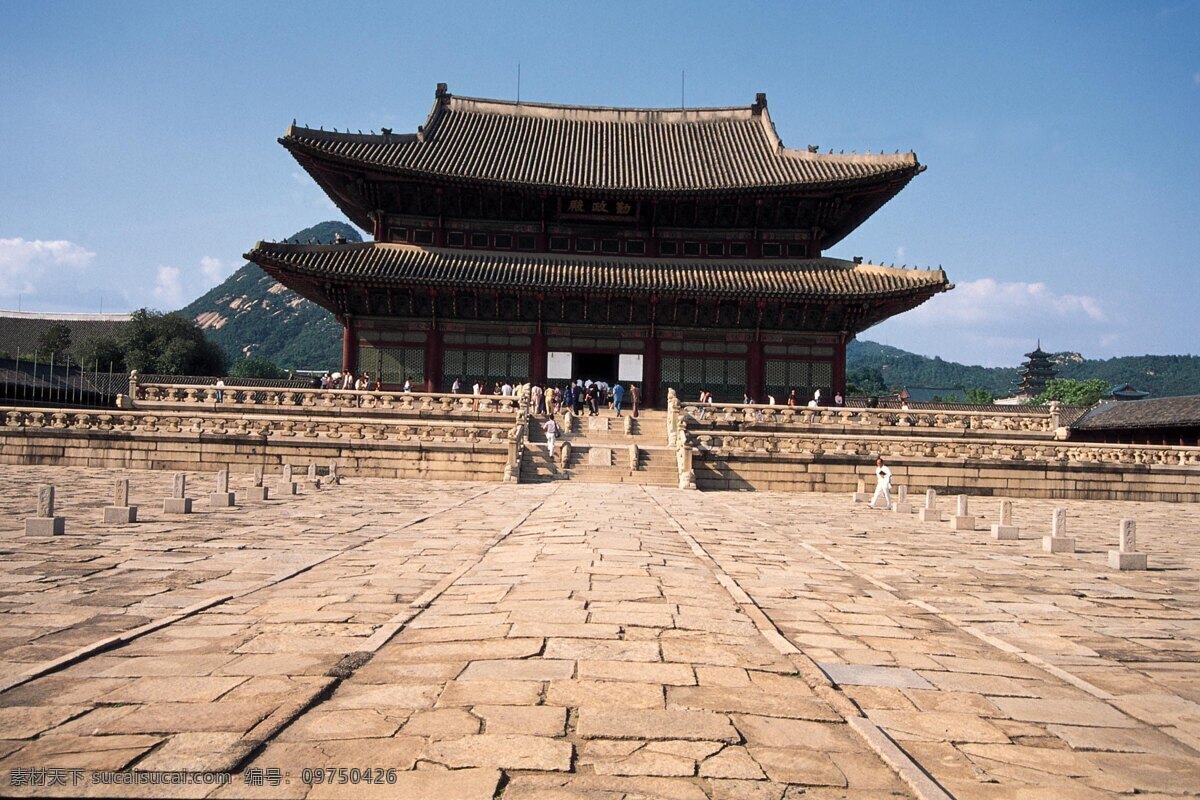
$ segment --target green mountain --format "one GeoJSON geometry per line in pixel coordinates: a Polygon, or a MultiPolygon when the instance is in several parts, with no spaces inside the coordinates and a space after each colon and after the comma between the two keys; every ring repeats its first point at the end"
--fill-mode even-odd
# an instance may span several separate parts
{"type": "MultiPolygon", "coordinates": [[[[992,368],[946,361],[919,355],[897,348],[857,339],[847,347],[847,369],[850,380],[891,388],[908,387],[928,387],[963,390],[975,387],[983,388],[997,396],[1009,395],[1019,379],[1020,366],[992,368]]],[[[1100,379],[1112,384],[1127,383],[1156,397],[1200,394],[1200,356],[1132,356],[1098,360],[1086,359],[1078,353],[1060,352],[1052,355],[1059,371],[1058,377],[1081,380],[1100,379]]]]}
{"type": "MultiPolygon", "coordinates": [[[[226,280],[185,307],[179,312],[195,319],[208,336],[224,350],[230,365],[249,355],[261,356],[286,369],[335,369],[340,366],[342,327],[329,312],[276,282],[257,265],[246,263],[226,280]]],[[[352,242],[362,241],[358,230],[343,222],[329,221],[307,228],[287,238],[292,241],[331,243],[338,232],[352,242]]]]}
{"type": "MultiPolygon", "coordinates": [[[[340,365],[342,329],[330,313],[277,283],[257,266],[247,263],[228,279],[180,311],[197,320],[209,337],[224,349],[231,365],[247,355],[261,356],[286,369],[334,369],[340,365]]],[[[999,397],[1008,395],[1019,379],[1019,366],[992,368],[959,364],[868,341],[855,340],[847,347],[847,368],[850,382],[880,393],[901,387],[924,387],[965,390],[979,386],[999,397]]],[[[1084,380],[1098,378],[1113,384],[1127,382],[1155,397],[1200,393],[1200,356],[1142,356],[1095,360],[1086,359],[1077,353],[1059,353],[1054,355],[1062,377],[1084,380]]],[[[358,230],[344,222],[327,221],[287,237],[293,241],[331,243],[338,232],[350,241],[362,241],[358,230]]]]}

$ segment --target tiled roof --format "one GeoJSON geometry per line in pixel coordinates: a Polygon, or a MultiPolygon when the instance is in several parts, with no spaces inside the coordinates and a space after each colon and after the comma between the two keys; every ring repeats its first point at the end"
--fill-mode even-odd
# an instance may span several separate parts
{"type": "Polygon", "coordinates": [[[70,329],[72,342],[75,346],[90,337],[116,336],[130,319],[130,314],[88,314],[21,312],[0,310],[0,350],[14,356],[19,352],[30,353],[37,347],[39,338],[54,324],[65,324],[70,329]]]}
{"type": "Polygon", "coordinates": [[[1090,411],[1071,427],[1081,430],[1098,430],[1200,426],[1200,395],[1108,402],[1090,411]]]}
{"type": "Polygon", "coordinates": [[[291,245],[260,242],[245,258],[266,267],[304,274],[314,278],[335,277],[377,284],[395,283],[490,288],[506,286],[543,291],[623,291],[639,294],[772,297],[794,299],[863,299],[930,295],[952,288],[942,270],[906,270],[826,258],[798,260],[713,260],[611,257],[442,249],[396,244],[291,245]]]}
{"type": "Polygon", "coordinates": [[[834,154],[784,148],[769,117],[764,96],[754,106],[705,109],[648,109],[604,108],[525,103],[452,96],[440,88],[432,113],[418,134],[350,134],[290,126],[280,142],[294,152],[420,176],[565,189],[624,191],[632,193],[685,192],[873,183],[893,177],[905,181],[924,169],[913,152],[892,154],[834,154]]]}

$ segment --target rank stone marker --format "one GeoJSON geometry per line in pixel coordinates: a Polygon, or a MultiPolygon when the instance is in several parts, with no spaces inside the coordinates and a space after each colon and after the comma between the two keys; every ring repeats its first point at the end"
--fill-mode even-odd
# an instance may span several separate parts
{"type": "Polygon", "coordinates": [[[923,522],[942,522],[941,512],[937,507],[937,494],[935,489],[928,489],[925,498],[925,505],[920,511],[920,520],[923,522]]]}
{"type": "Polygon", "coordinates": [[[269,500],[269,490],[264,481],[264,469],[261,465],[255,468],[254,474],[253,485],[248,494],[248,500],[252,502],[259,502],[269,500]]]}
{"type": "Polygon", "coordinates": [[[38,485],[38,509],[37,516],[25,520],[25,535],[63,535],[65,531],[65,519],[54,515],[55,495],[55,488],[50,485],[38,485]]]}
{"type": "Polygon", "coordinates": [[[1057,508],[1053,511],[1051,536],[1043,537],[1043,548],[1046,553],[1075,553],[1075,538],[1066,537],[1066,508],[1057,508]]]}
{"type": "Polygon", "coordinates": [[[330,461],[328,474],[329,478],[329,483],[332,485],[340,485],[341,481],[337,471],[337,461],[330,461]]]}
{"type": "Polygon", "coordinates": [[[911,505],[908,501],[907,489],[907,485],[900,485],[897,490],[897,500],[892,507],[892,511],[898,513],[907,514],[911,514],[911,505]]]}
{"type": "Polygon", "coordinates": [[[229,471],[227,467],[216,472],[216,491],[209,495],[209,500],[210,506],[214,508],[231,507],[235,506],[235,494],[229,491],[229,471]]]}
{"type": "Polygon", "coordinates": [[[128,499],[129,495],[129,479],[122,478],[115,481],[114,492],[114,505],[103,508],[103,520],[105,524],[128,524],[136,521],[137,507],[129,505],[128,499]]]}
{"type": "Polygon", "coordinates": [[[1019,539],[1019,528],[1012,525],[1012,500],[1001,500],[999,508],[999,522],[991,526],[992,537],[997,540],[1014,540],[1019,539]]]}
{"type": "Polygon", "coordinates": [[[956,514],[951,517],[950,522],[951,529],[955,531],[973,531],[975,528],[975,517],[968,515],[968,497],[965,495],[958,495],[956,514]]]}
{"type": "Polygon", "coordinates": [[[865,481],[861,479],[857,481],[857,486],[856,490],[852,495],[852,501],[855,503],[868,502],[869,496],[866,491],[866,485],[865,481]]]}
{"type": "Polygon", "coordinates": [[[172,496],[163,500],[163,512],[170,514],[187,514],[192,512],[192,500],[186,496],[186,473],[174,473],[172,483],[172,496]]]}
{"type": "Polygon", "coordinates": [[[1146,570],[1148,566],[1148,557],[1146,553],[1140,553],[1136,551],[1136,525],[1133,519],[1121,519],[1119,533],[1119,550],[1108,550],[1108,561],[1111,568],[1119,570],[1146,570]]]}
{"type": "Polygon", "coordinates": [[[315,463],[310,463],[307,474],[307,481],[311,488],[316,489],[320,489],[321,485],[321,481],[317,474],[317,467],[315,463]]]}
{"type": "Polygon", "coordinates": [[[292,468],[290,464],[284,464],[283,469],[281,487],[281,494],[285,495],[297,495],[297,484],[293,479],[292,468]]]}

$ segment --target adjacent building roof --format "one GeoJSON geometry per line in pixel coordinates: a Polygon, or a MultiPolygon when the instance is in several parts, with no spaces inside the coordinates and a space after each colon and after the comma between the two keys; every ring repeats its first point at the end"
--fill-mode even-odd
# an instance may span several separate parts
{"type": "Polygon", "coordinates": [[[280,142],[299,157],[305,155],[414,176],[570,190],[624,192],[637,194],[841,185],[897,180],[900,185],[924,169],[913,152],[892,154],[837,154],[788,149],[782,145],[767,110],[765,94],[749,107],[678,109],[645,109],[572,106],[459,97],[447,93],[442,83],[427,122],[414,134],[350,134],[291,125],[280,142]]]}
{"type": "Polygon", "coordinates": [[[30,353],[37,347],[39,339],[52,324],[64,324],[70,329],[72,342],[76,344],[90,337],[116,335],[131,318],[129,314],[96,314],[10,311],[0,310],[0,349],[15,357],[19,353],[30,353]]]}
{"type": "Polygon", "coordinates": [[[1200,395],[1190,396],[1144,399],[1133,402],[1109,402],[1092,409],[1073,425],[1073,429],[1098,431],[1106,430],[1194,427],[1200,426],[1200,395]]]}
{"type": "Polygon", "coordinates": [[[291,245],[260,242],[246,257],[275,274],[289,272],[303,274],[312,279],[340,279],[376,285],[392,283],[473,288],[513,288],[537,291],[605,291],[644,294],[719,296],[791,299],[848,300],[932,295],[952,288],[944,271],[899,269],[827,258],[796,260],[720,260],[616,257],[442,249],[400,244],[291,245]]]}

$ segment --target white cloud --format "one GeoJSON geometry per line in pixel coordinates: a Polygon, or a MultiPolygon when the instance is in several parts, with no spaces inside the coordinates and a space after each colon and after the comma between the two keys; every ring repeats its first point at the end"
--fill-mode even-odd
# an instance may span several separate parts
{"type": "Polygon", "coordinates": [[[178,267],[160,266],[157,270],[153,295],[159,308],[170,310],[174,310],[185,304],[184,297],[184,291],[181,279],[181,271],[178,267]]]}
{"type": "Polygon", "coordinates": [[[1042,282],[1006,282],[986,278],[957,284],[954,290],[937,296],[916,308],[865,332],[862,338],[949,360],[993,366],[1012,366],[1022,362],[1022,354],[1032,349],[1038,340],[1050,351],[1078,350],[1091,358],[1101,356],[1097,349],[1110,349],[1119,344],[1121,332],[1098,299],[1092,296],[1056,292],[1042,282]]]}
{"type": "Polygon", "coordinates": [[[224,263],[215,257],[205,256],[200,259],[201,272],[206,289],[210,288],[220,283],[234,271],[234,265],[224,263]]]}
{"type": "Polygon", "coordinates": [[[896,250],[896,259],[898,263],[903,263],[904,255],[905,257],[906,250],[904,245],[899,245],[896,250]]]}
{"type": "Polygon", "coordinates": [[[151,291],[155,307],[167,311],[177,310],[225,280],[235,269],[237,265],[209,256],[200,257],[198,268],[184,268],[166,265],[157,267],[154,285],[151,291]]]}
{"type": "Polygon", "coordinates": [[[61,268],[85,269],[97,255],[80,245],[64,240],[26,240],[22,238],[0,238],[0,297],[37,293],[40,279],[45,276],[49,268],[57,268],[51,277],[60,278],[61,268]]]}

